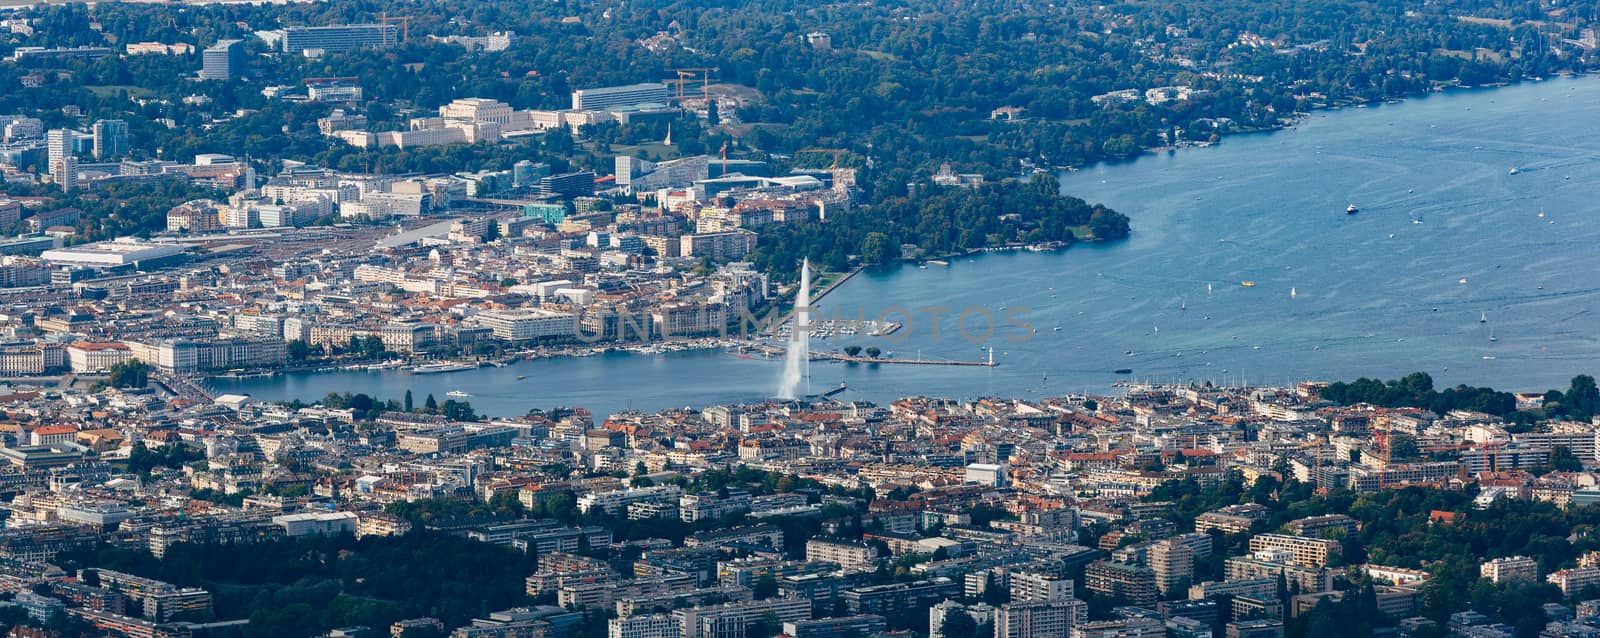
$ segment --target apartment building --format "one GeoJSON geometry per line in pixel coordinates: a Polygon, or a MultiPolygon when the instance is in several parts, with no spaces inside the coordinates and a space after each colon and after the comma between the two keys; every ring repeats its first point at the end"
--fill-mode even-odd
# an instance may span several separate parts
{"type": "Polygon", "coordinates": [[[1514,581],[1532,582],[1538,579],[1538,561],[1532,558],[1524,556],[1499,557],[1480,564],[1480,576],[1497,584],[1514,581]]]}
{"type": "Polygon", "coordinates": [[[806,560],[810,562],[826,562],[838,564],[847,571],[869,571],[875,568],[878,555],[877,547],[860,542],[838,539],[825,539],[817,538],[808,540],[806,546],[806,560]]]}
{"type": "Polygon", "coordinates": [[[1087,613],[1086,604],[1075,599],[1066,600],[1020,602],[1003,605],[994,611],[994,638],[1058,638],[1072,635],[1074,628],[1087,613]]]}
{"type": "Polygon", "coordinates": [[[1085,585],[1089,590],[1109,596],[1121,596],[1135,605],[1153,605],[1158,596],[1157,578],[1154,570],[1136,565],[1110,561],[1098,561],[1085,568],[1085,585]]]}
{"type": "Polygon", "coordinates": [[[1341,552],[1341,545],[1335,540],[1278,534],[1260,534],[1250,538],[1248,550],[1252,552],[1275,549],[1285,550],[1291,554],[1291,562],[1311,567],[1326,567],[1331,557],[1341,552]]]}

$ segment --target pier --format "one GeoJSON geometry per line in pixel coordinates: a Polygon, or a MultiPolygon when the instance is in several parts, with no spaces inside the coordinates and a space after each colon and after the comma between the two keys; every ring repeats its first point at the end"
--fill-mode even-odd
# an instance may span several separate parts
{"type": "Polygon", "coordinates": [[[912,365],[972,366],[977,367],[995,367],[1000,364],[992,360],[980,361],[972,361],[917,358],[913,359],[879,358],[873,358],[862,356],[851,357],[847,355],[832,353],[818,354],[818,358],[824,358],[847,363],[897,364],[912,365]]]}
{"type": "MultiPolygon", "coordinates": [[[[969,361],[945,359],[932,359],[920,357],[906,359],[902,358],[882,357],[852,356],[837,352],[814,352],[810,353],[810,361],[832,361],[846,363],[958,366],[981,367],[996,367],[1000,364],[993,360],[969,361]]],[[[763,360],[782,361],[785,353],[783,348],[767,344],[750,344],[728,352],[733,355],[741,358],[763,360]]]]}

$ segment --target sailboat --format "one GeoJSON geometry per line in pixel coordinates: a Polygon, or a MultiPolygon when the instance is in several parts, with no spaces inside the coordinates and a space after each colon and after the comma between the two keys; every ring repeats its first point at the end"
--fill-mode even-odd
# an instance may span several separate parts
{"type": "Polygon", "coordinates": [[[1480,316],[1480,323],[1485,323],[1487,322],[1486,313],[1485,311],[1481,311],[1480,316]]]}
{"type": "Polygon", "coordinates": [[[1207,283],[1207,290],[1208,296],[1212,294],[1213,289],[1213,285],[1211,283],[1207,283]]]}
{"type": "Polygon", "coordinates": [[[1295,288],[1291,286],[1291,299],[1293,299],[1297,297],[1297,293],[1295,288]]]}
{"type": "Polygon", "coordinates": [[[1181,300],[1180,303],[1180,310],[1186,310],[1187,306],[1186,304],[1186,300],[1181,300]]]}

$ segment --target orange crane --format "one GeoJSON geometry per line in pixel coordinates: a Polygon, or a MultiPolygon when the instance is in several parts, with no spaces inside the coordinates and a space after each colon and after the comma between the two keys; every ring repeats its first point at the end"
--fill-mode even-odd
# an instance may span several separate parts
{"type": "Polygon", "coordinates": [[[695,67],[697,68],[683,68],[675,69],[677,76],[677,92],[675,97],[681,101],[684,97],[684,86],[686,79],[691,81],[698,76],[702,83],[702,97],[709,102],[709,83],[711,72],[720,70],[715,68],[695,67]]]}
{"type": "Polygon", "coordinates": [[[1390,434],[1388,428],[1387,421],[1381,427],[1374,430],[1374,436],[1377,442],[1379,452],[1383,462],[1379,470],[1379,486],[1381,492],[1386,486],[1386,474],[1392,459],[1392,447],[1390,444],[1390,434]]]}
{"type": "Polygon", "coordinates": [[[389,24],[397,22],[401,24],[402,35],[401,42],[409,41],[409,22],[412,17],[408,15],[391,17],[386,12],[380,14],[379,22],[382,24],[389,24]]]}

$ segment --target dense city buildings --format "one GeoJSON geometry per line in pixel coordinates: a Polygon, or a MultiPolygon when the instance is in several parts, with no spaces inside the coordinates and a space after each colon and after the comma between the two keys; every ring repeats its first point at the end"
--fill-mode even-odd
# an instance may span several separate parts
{"type": "MultiPolygon", "coordinates": [[[[1600,392],[1591,376],[1517,393],[1460,385],[1496,371],[1583,365],[1593,313],[1581,307],[1553,322],[1528,309],[1592,302],[1586,270],[1554,268],[1557,248],[1586,245],[1590,144],[1490,140],[1510,116],[1466,108],[1461,87],[1541,80],[1595,69],[1600,35],[1593,12],[1559,3],[1327,3],[1315,8],[1245,3],[838,3],[416,3],[56,3],[0,8],[0,544],[0,631],[9,637],[656,638],[1600,638],[1600,392]],[[1293,153],[1241,168],[1181,156],[1237,132],[1354,127],[1310,113],[1444,91],[1406,129],[1472,130],[1473,158],[1426,146],[1451,173],[1442,187],[1420,163],[1339,183],[1338,203],[1302,182],[1282,220],[1214,202],[1293,153]],[[1439,390],[1425,373],[1388,381],[1276,381],[1403,342],[1333,321],[1354,315],[1367,325],[1425,315],[1428,357],[1468,356],[1439,390]],[[1120,200],[1128,189],[1163,193],[1165,213],[1138,227],[1141,245],[1182,252],[1132,259],[1182,264],[1177,278],[1078,266],[1122,252],[1041,254],[1129,236],[1128,219],[1069,190],[1120,200]],[[1004,302],[849,317],[838,287],[910,275],[919,299],[947,299],[940,282],[969,278],[1004,302]],[[1205,167],[1204,195],[1171,196],[1159,180],[1086,179],[1095,162],[1129,160],[1195,182],[1183,167],[1205,167]],[[1026,306],[1049,319],[948,347],[912,340],[1026,306]],[[1317,267],[1257,262],[1269,237],[1317,236],[1317,267]],[[1440,287],[1409,300],[1355,283],[1373,263],[1440,287]],[[1467,226],[1532,243],[1493,247],[1453,239],[1467,226]],[[1386,235],[1394,261],[1339,262],[1386,235]],[[1463,194],[1438,213],[1437,193],[1487,185],[1517,193],[1463,194]],[[1250,309],[1270,314],[1274,330],[1234,330],[1250,309]],[[1118,324],[1099,339],[1061,311],[1118,324]],[[1351,279],[1313,293],[1310,270],[1351,279]],[[1457,250],[1460,260],[1413,255],[1428,245],[1457,250]],[[1521,199],[1558,194],[1547,215],[1521,199]],[[1221,219],[1257,224],[1237,233],[1219,231],[1221,219]],[[1060,276],[1035,287],[1023,267],[1060,276]]],[[[1539,99],[1540,118],[1599,103],[1576,77],[1551,84],[1576,99],[1539,99]]]]}

